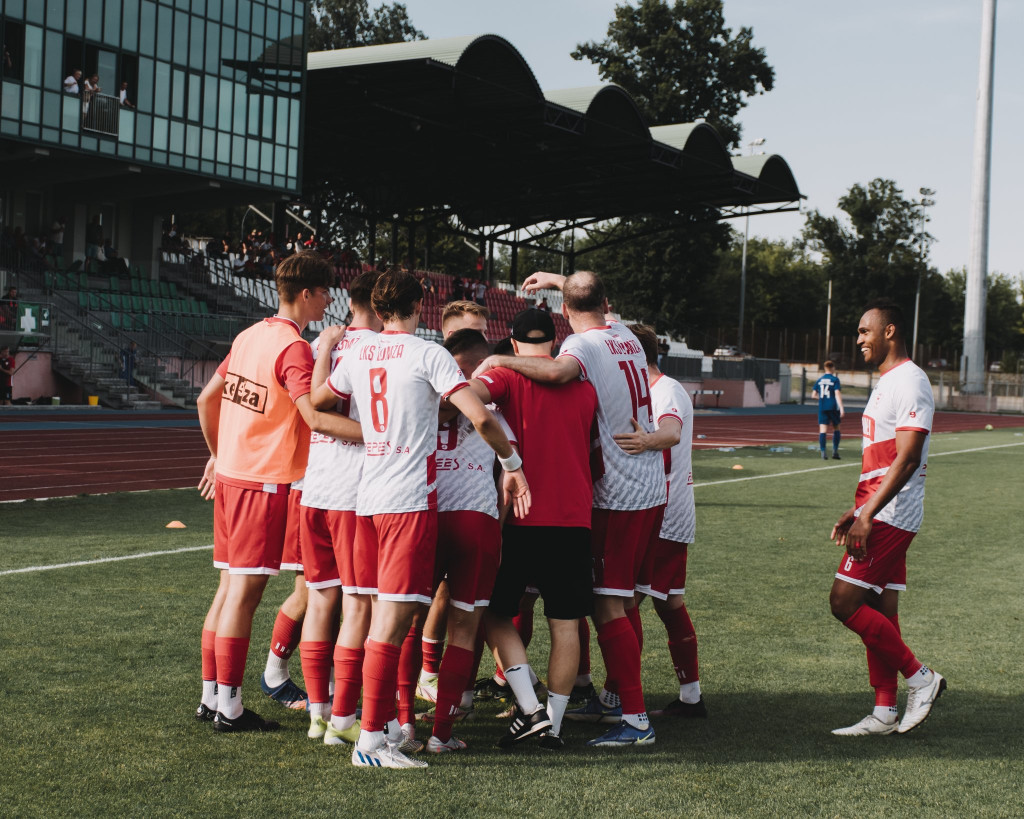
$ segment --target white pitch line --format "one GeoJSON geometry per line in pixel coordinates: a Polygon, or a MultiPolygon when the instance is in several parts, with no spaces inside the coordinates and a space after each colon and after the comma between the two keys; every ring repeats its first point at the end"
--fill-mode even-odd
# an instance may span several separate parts
{"type": "Polygon", "coordinates": [[[144,558],[213,549],[213,544],[203,546],[185,547],[180,549],[148,552],[129,555],[103,558],[93,560],[29,567],[0,571],[0,576],[24,573],[38,572],[129,560],[140,559],[144,558]]]}
{"type": "MultiPolygon", "coordinates": [[[[860,466],[860,463],[853,462],[844,464],[825,466],[785,472],[699,483],[694,483],[694,488],[769,478],[811,473],[821,471],[860,466]]],[[[1024,446],[1024,441],[1006,444],[972,448],[938,453],[929,453],[929,458],[960,454],[972,453],[981,451],[1011,447],[1024,446]]]]}

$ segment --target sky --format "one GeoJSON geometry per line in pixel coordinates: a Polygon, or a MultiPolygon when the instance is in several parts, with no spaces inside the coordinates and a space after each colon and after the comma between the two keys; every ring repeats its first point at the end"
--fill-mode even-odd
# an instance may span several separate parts
{"type": "MultiPolygon", "coordinates": [[[[982,0],[863,0],[853,3],[830,0],[725,0],[726,24],[734,30],[748,26],[777,74],[773,91],[753,98],[739,116],[745,143],[764,137],[763,151],[784,156],[806,198],[802,208],[836,215],[838,199],[853,185],[880,177],[895,180],[907,198],[918,199],[921,186],[936,190],[928,230],[937,240],[931,249],[931,263],[942,272],[967,265],[970,252],[970,195],[981,36],[982,0]]],[[[489,33],[504,36],[522,53],[544,90],[599,84],[596,67],[568,56],[578,42],[604,39],[617,2],[609,0],[404,0],[412,22],[430,38],[489,33]]],[[[989,271],[1021,276],[1024,262],[1016,221],[1024,212],[1016,194],[1024,189],[1024,154],[1019,143],[1024,133],[1024,50],[1013,44],[1024,32],[1024,2],[1003,0],[997,7],[989,253],[989,271]]],[[[750,235],[789,240],[799,236],[805,218],[799,213],[762,215],[750,220],[750,235]]]]}

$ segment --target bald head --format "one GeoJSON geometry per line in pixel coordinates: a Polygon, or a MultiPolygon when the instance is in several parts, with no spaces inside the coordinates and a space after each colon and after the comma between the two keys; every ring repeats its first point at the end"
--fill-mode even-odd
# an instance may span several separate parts
{"type": "Polygon", "coordinates": [[[563,286],[563,302],[567,309],[575,313],[597,313],[604,314],[606,306],[606,292],[602,281],[596,273],[589,271],[577,271],[567,278],[563,286]]]}

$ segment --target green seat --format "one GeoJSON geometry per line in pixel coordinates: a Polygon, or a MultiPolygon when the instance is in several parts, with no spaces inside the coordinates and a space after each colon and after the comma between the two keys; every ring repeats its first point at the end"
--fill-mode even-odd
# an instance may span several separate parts
{"type": "Polygon", "coordinates": [[[109,290],[112,292],[119,292],[120,288],[120,282],[117,276],[110,276],[108,282],[109,290]]]}
{"type": "Polygon", "coordinates": [[[166,281],[160,281],[159,283],[160,295],[165,298],[170,298],[171,296],[170,287],[166,281]]]}
{"type": "Polygon", "coordinates": [[[140,280],[136,278],[132,278],[130,281],[130,293],[137,295],[141,294],[141,289],[140,280]]]}
{"type": "Polygon", "coordinates": [[[88,310],[90,306],[89,294],[85,292],[80,291],[78,294],[78,304],[79,308],[84,310],[88,310]]]}
{"type": "Polygon", "coordinates": [[[95,292],[89,292],[88,295],[90,309],[95,310],[100,310],[105,309],[99,293],[95,292]]]}
{"type": "Polygon", "coordinates": [[[198,312],[203,315],[209,315],[209,307],[206,301],[199,301],[198,304],[199,310],[198,312]]]}
{"type": "Polygon", "coordinates": [[[77,287],[83,290],[87,290],[90,288],[89,277],[87,273],[83,272],[78,274],[78,278],[77,287]]]}
{"type": "Polygon", "coordinates": [[[144,312],[145,306],[143,301],[143,297],[138,295],[132,295],[132,309],[136,314],[140,314],[144,312]]]}
{"type": "Polygon", "coordinates": [[[178,290],[176,284],[173,282],[166,282],[167,286],[168,286],[171,297],[178,297],[178,290]]]}
{"type": "Polygon", "coordinates": [[[122,314],[114,310],[111,314],[111,318],[110,322],[113,329],[122,329],[122,314]]]}

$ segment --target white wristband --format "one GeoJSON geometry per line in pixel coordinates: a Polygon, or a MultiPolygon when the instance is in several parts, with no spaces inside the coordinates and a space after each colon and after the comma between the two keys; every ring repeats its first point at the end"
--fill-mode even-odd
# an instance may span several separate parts
{"type": "Polygon", "coordinates": [[[502,458],[501,456],[497,456],[503,470],[507,472],[516,471],[522,467],[522,459],[519,454],[513,450],[512,454],[506,458],[502,458]]]}

